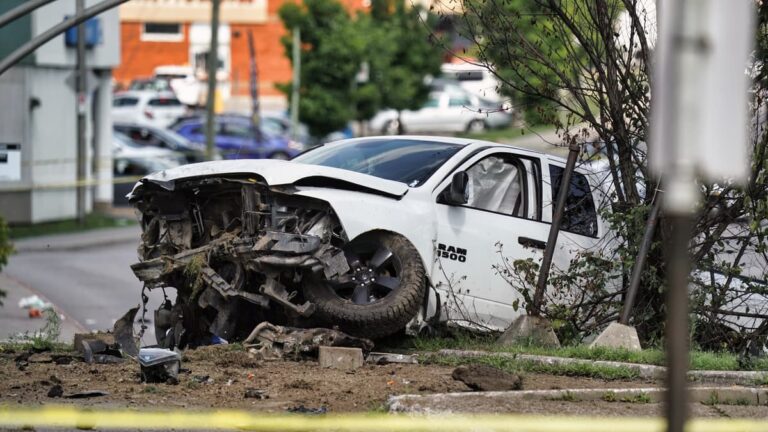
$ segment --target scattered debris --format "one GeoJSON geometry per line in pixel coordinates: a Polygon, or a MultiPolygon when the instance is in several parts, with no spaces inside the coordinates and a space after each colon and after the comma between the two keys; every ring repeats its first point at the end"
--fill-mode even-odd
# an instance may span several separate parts
{"type": "Polygon", "coordinates": [[[123,362],[124,360],[118,344],[107,345],[102,340],[83,340],[81,346],[83,353],[83,358],[86,363],[108,364],[119,363],[123,362]]]}
{"type": "Polygon", "coordinates": [[[483,365],[471,365],[467,366],[461,366],[455,369],[452,374],[452,378],[462,382],[472,389],[478,391],[497,391],[522,390],[523,386],[523,376],[516,374],[512,374],[491,366],[483,365]]]}
{"type": "MultiPolygon", "coordinates": [[[[89,333],[75,333],[74,338],[73,346],[78,352],[83,353],[83,341],[98,341],[105,345],[103,346],[111,345],[115,343],[114,334],[107,332],[93,332],[89,333]]],[[[92,348],[95,348],[93,352],[99,352],[100,345],[91,345],[92,348]]]]}
{"type": "Polygon", "coordinates": [[[393,363],[412,364],[418,364],[418,361],[415,355],[399,354],[392,353],[370,352],[366,358],[366,362],[381,365],[393,363]]]}
{"type": "Polygon", "coordinates": [[[139,353],[137,342],[134,336],[133,325],[134,320],[140,306],[137,306],[131,309],[122,317],[115,322],[113,329],[115,343],[118,344],[123,355],[134,359],[139,353]]]}
{"type": "Polygon", "coordinates": [[[142,348],[138,354],[141,371],[142,382],[153,383],[163,382],[172,383],[178,383],[178,375],[180,367],[181,356],[176,352],[171,350],[159,348],[142,348]]]}
{"type": "Polygon", "coordinates": [[[214,382],[214,380],[208,375],[196,375],[191,378],[192,382],[196,382],[202,384],[210,384],[214,382]]]}
{"type": "Polygon", "coordinates": [[[56,385],[51,386],[47,394],[48,398],[57,398],[62,397],[64,393],[63,391],[63,387],[59,384],[54,384],[56,385]]]}
{"type": "Polygon", "coordinates": [[[18,305],[19,308],[28,310],[28,318],[42,318],[43,316],[42,311],[48,310],[52,309],[52,305],[44,301],[37,295],[33,295],[31,296],[25,297],[19,300],[18,305]]]}
{"type": "Polygon", "coordinates": [[[292,413],[309,414],[325,414],[328,412],[328,408],[326,406],[322,406],[318,408],[309,408],[302,405],[290,407],[285,411],[292,413]]]}
{"type": "Polygon", "coordinates": [[[248,399],[249,398],[262,400],[267,399],[269,399],[269,397],[264,390],[252,388],[250,388],[245,390],[244,398],[248,399]]]}
{"type": "Polygon", "coordinates": [[[304,356],[317,356],[320,346],[359,348],[366,352],[370,351],[373,347],[373,342],[367,339],[353,337],[337,330],[322,328],[313,328],[307,329],[274,325],[268,322],[262,322],[256,326],[249,336],[245,339],[244,344],[250,351],[265,360],[290,359],[298,359],[304,356]]]}
{"type": "Polygon", "coordinates": [[[63,397],[70,399],[81,399],[97,397],[106,396],[110,394],[106,391],[96,390],[89,390],[87,391],[79,392],[66,395],[63,397]]]}

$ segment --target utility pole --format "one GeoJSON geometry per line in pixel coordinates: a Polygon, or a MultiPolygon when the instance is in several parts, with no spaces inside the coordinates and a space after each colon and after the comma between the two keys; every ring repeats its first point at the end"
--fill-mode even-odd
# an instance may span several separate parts
{"type": "Polygon", "coordinates": [[[251,118],[254,131],[254,136],[257,142],[259,143],[263,142],[263,138],[260,123],[261,125],[260,114],[260,105],[258,79],[259,81],[255,45],[252,33],[249,29],[248,35],[248,39],[250,62],[250,78],[249,76],[252,107],[251,118]]]}
{"type": "Polygon", "coordinates": [[[216,134],[215,127],[215,96],[217,80],[218,60],[218,37],[220,6],[220,0],[211,0],[212,8],[210,26],[211,30],[209,54],[207,59],[208,79],[206,107],[207,116],[206,121],[206,160],[213,160],[215,145],[215,138],[216,134]]]}
{"type": "MultiPolygon", "coordinates": [[[[87,156],[86,135],[86,74],[85,55],[86,51],[85,38],[86,28],[84,23],[80,23],[77,28],[76,67],[76,72],[77,76],[76,83],[77,104],[76,108],[77,116],[77,153],[76,182],[77,180],[76,192],[77,222],[82,225],[85,223],[86,209],[86,188],[85,184],[86,176],[86,160],[87,156]]],[[[79,16],[83,14],[85,9],[84,4],[84,0],[76,0],[76,15],[79,16]]]]}
{"type": "Polygon", "coordinates": [[[300,29],[296,26],[293,30],[292,57],[293,68],[292,73],[292,84],[291,107],[290,113],[291,117],[291,136],[294,141],[298,141],[299,108],[299,97],[300,81],[301,59],[300,48],[301,42],[300,29]]]}

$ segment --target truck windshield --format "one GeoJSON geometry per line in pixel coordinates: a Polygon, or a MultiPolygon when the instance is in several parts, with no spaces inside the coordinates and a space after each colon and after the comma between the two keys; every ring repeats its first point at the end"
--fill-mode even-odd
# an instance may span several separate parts
{"type": "Polygon", "coordinates": [[[437,169],[463,147],[457,144],[407,139],[372,139],[374,140],[357,141],[320,146],[293,159],[293,161],[308,164],[339,168],[408,184],[411,187],[416,187],[424,183],[437,169]]]}

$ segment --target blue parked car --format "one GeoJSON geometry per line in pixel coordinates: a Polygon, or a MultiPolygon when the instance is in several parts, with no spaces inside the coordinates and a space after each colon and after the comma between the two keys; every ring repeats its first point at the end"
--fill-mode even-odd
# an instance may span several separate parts
{"type": "MultiPolygon", "coordinates": [[[[224,159],[289,159],[303,151],[303,145],[280,136],[274,136],[262,131],[262,140],[257,140],[255,131],[249,118],[242,116],[231,116],[224,115],[216,117],[215,122],[216,131],[215,138],[216,145],[224,159]]],[[[173,130],[193,142],[205,142],[205,117],[185,119],[172,126],[173,130]]]]}

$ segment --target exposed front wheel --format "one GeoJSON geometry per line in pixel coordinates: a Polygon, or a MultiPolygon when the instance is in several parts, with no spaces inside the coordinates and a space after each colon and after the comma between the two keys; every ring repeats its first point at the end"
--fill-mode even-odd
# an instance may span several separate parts
{"type": "Polygon", "coordinates": [[[377,232],[364,235],[350,243],[344,250],[350,266],[350,272],[332,284],[327,282],[312,284],[305,288],[305,296],[317,306],[316,314],[325,324],[338,327],[351,335],[370,338],[378,338],[392,334],[402,329],[417,313],[423,298],[426,287],[425,270],[417,250],[407,239],[394,233],[377,232]]]}

